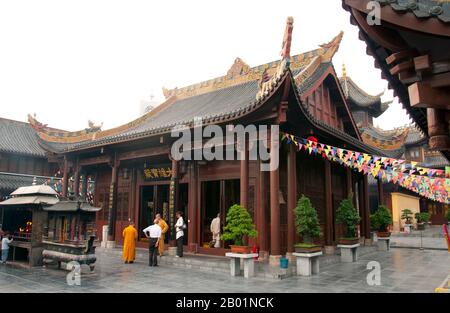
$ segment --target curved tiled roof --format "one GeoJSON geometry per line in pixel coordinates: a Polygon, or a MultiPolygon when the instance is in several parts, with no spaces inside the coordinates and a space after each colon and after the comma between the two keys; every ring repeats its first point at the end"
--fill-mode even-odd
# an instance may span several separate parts
{"type": "MultiPolygon", "coordinates": [[[[40,137],[42,146],[54,152],[65,152],[79,150],[157,135],[170,132],[174,126],[183,124],[192,125],[194,117],[201,117],[204,124],[211,123],[218,123],[235,119],[252,111],[262,104],[279,85],[291,69],[297,74],[319,59],[324,62],[330,62],[342,39],[342,32],[328,43],[321,45],[318,49],[292,56],[287,60],[279,60],[251,68],[240,59],[236,60],[227,75],[179,89],[163,90],[167,100],[154,110],[136,120],[112,130],[101,131],[85,134],[84,132],[77,143],[74,134],[51,132],[47,130],[46,126],[36,121],[37,130],[40,137]]],[[[305,78],[316,73],[311,70],[305,78]]]]}
{"type": "Polygon", "coordinates": [[[439,153],[435,155],[426,155],[424,159],[424,162],[422,163],[424,167],[439,168],[443,168],[447,166],[450,166],[450,162],[440,153],[439,153]]]}
{"type": "Polygon", "coordinates": [[[381,102],[381,94],[377,95],[371,95],[366,92],[361,88],[349,77],[345,76],[340,78],[340,82],[345,96],[349,103],[353,108],[355,107],[366,108],[371,110],[374,117],[378,117],[388,109],[390,102],[381,102]]]}
{"type": "Polygon", "coordinates": [[[390,5],[393,10],[399,13],[405,13],[409,12],[413,13],[416,17],[421,18],[437,18],[443,22],[447,23],[450,22],[450,2],[441,0],[375,0],[382,5],[390,5]]]}
{"type": "Polygon", "coordinates": [[[37,157],[45,157],[45,150],[39,145],[37,136],[35,131],[30,124],[3,118],[0,118],[0,152],[5,152],[32,156],[37,157]]]}
{"type": "Polygon", "coordinates": [[[424,141],[425,143],[426,139],[426,138],[420,130],[411,127],[409,130],[408,135],[405,141],[405,144],[409,145],[418,143],[424,141]]]}

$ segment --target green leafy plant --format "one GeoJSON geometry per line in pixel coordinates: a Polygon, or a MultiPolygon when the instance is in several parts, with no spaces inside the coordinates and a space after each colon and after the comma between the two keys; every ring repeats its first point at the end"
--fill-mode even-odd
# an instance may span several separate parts
{"type": "Polygon", "coordinates": [[[294,210],[295,216],[296,229],[298,234],[302,236],[304,244],[308,245],[312,245],[314,238],[320,237],[320,226],[318,218],[316,209],[312,205],[310,199],[303,195],[298,201],[297,205],[294,210]]]}
{"type": "Polygon", "coordinates": [[[450,222],[450,210],[449,208],[446,214],[446,218],[449,224],[450,222]]]}
{"type": "Polygon", "coordinates": [[[415,217],[417,221],[417,223],[427,223],[430,219],[430,214],[426,212],[421,212],[423,213],[417,213],[416,212],[415,217]]]}
{"type": "Polygon", "coordinates": [[[245,235],[251,238],[255,238],[257,236],[257,232],[253,223],[252,218],[248,212],[247,209],[239,205],[235,204],[228,209],[226,220],[226,224],[224,227],[224,232],[222,236],[222,240],[227,240],[233,241],[235,245],[239,246],[243,246],[243,239],[245,235]]]}
{"type": "Polygon", "coordinates": [[[403,212],[402,213],[401,218],[403,220],[405,220],[405,224],[412,224],[412,220],[413,212],[409,209],[405,209],[401,211],[403,212]]]}
{"type": "Polygon", "coordinates": [[[383,232],[387,231],[388,226],[392,224],[392,219],[391,215],[389,211],[385,206],[381,205],[382,206],[379,206],[377,210],[370,216],[371,228],[376,231],[383,232]]]}
{"type": "Polygon", "coordinates": [[[350,238],[357,238],[357,227],[361,220],[359,215],[353,204],[352,198],[354,194],[350,193],[347,199],[342,200],[339,207],[336,212],[336,222],[345,225],[345,237],[349,239],[350,238]]]}

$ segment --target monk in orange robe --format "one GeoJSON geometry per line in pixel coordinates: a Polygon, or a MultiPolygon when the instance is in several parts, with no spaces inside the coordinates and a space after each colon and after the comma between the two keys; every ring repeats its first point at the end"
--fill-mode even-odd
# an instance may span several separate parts
{"type": "Polygon", "coordinates": [[[168,224],[163,220],[160,214],[158,214],[157,213],[156,218],[158,221],[158,225],[160,226],[161,230],[161,235],[158,248],[160,256],[162,256],[164,255],[165,245],[164,241],[165,239],[165,235],[167,232],[169,228],[168,224]]]}
{"type": "Polygon", "coordinates": [[[135,254],[136,242],[138,235],[138,233],[135,227],[133,222],[130,222],[130,225],[123,230],[124,245],[123,246],[123,259],[125,263],[133,263],[135,259],[135,254]]]}

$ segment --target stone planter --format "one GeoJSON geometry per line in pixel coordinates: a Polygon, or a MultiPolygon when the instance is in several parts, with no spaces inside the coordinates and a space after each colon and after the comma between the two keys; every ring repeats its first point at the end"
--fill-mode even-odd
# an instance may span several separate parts
{"type": "Polygon", "coordinates": [[[390,237],[379,237],[377,243],[377,247],[378,251],[389,251],[390,249],[390,237]]]}
{"type": "Polygon", "coordinates": [[[359,252],[358,249],[360,245],[359,242],[358,244],[350,245],[338,245],[337,247],[341,249],[341,262],[346,263],[350,263],[358,261],[359,256],[359,252]]]}
{"type": "Polygon", "coordinates": [[[319,272],[319,258],[322,254],[322,252],[318,252],[314,253],[293,253],[293,257],[294,255],[297,259],[296,260],[296,265],[297,275],[300,276],[309,276],[320,273],[319,272]]]}
{"type": "Polygon", "coordinates": [[[426,223],[417,223],[417,230],[421,230],[421,231],[425,230],[425,227],[426,223]]]}

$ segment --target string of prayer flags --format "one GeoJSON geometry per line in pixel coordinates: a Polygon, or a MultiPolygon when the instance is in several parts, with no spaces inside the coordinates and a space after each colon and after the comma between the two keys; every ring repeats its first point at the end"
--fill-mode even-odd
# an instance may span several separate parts
{"type": "Polygon", "coordinates": [[[366,153],[359,152],[332,146],[317,142],[317,139],[311,140],[297,137],[293,135],[284,133],[282,140],[287,140],[288,143],[292,143],[296,145],[299,151],[303,150],[310,154],[320,155],[324,158],[355,170],[366,175],[371,175],[375,178],[391,183],[397,184],[404,188],[409,190],[429,199],[443,203],[450,203],[450,167],[446,167],[446,171],[422,167],[417,162],[371,155],[366,153]]]}

